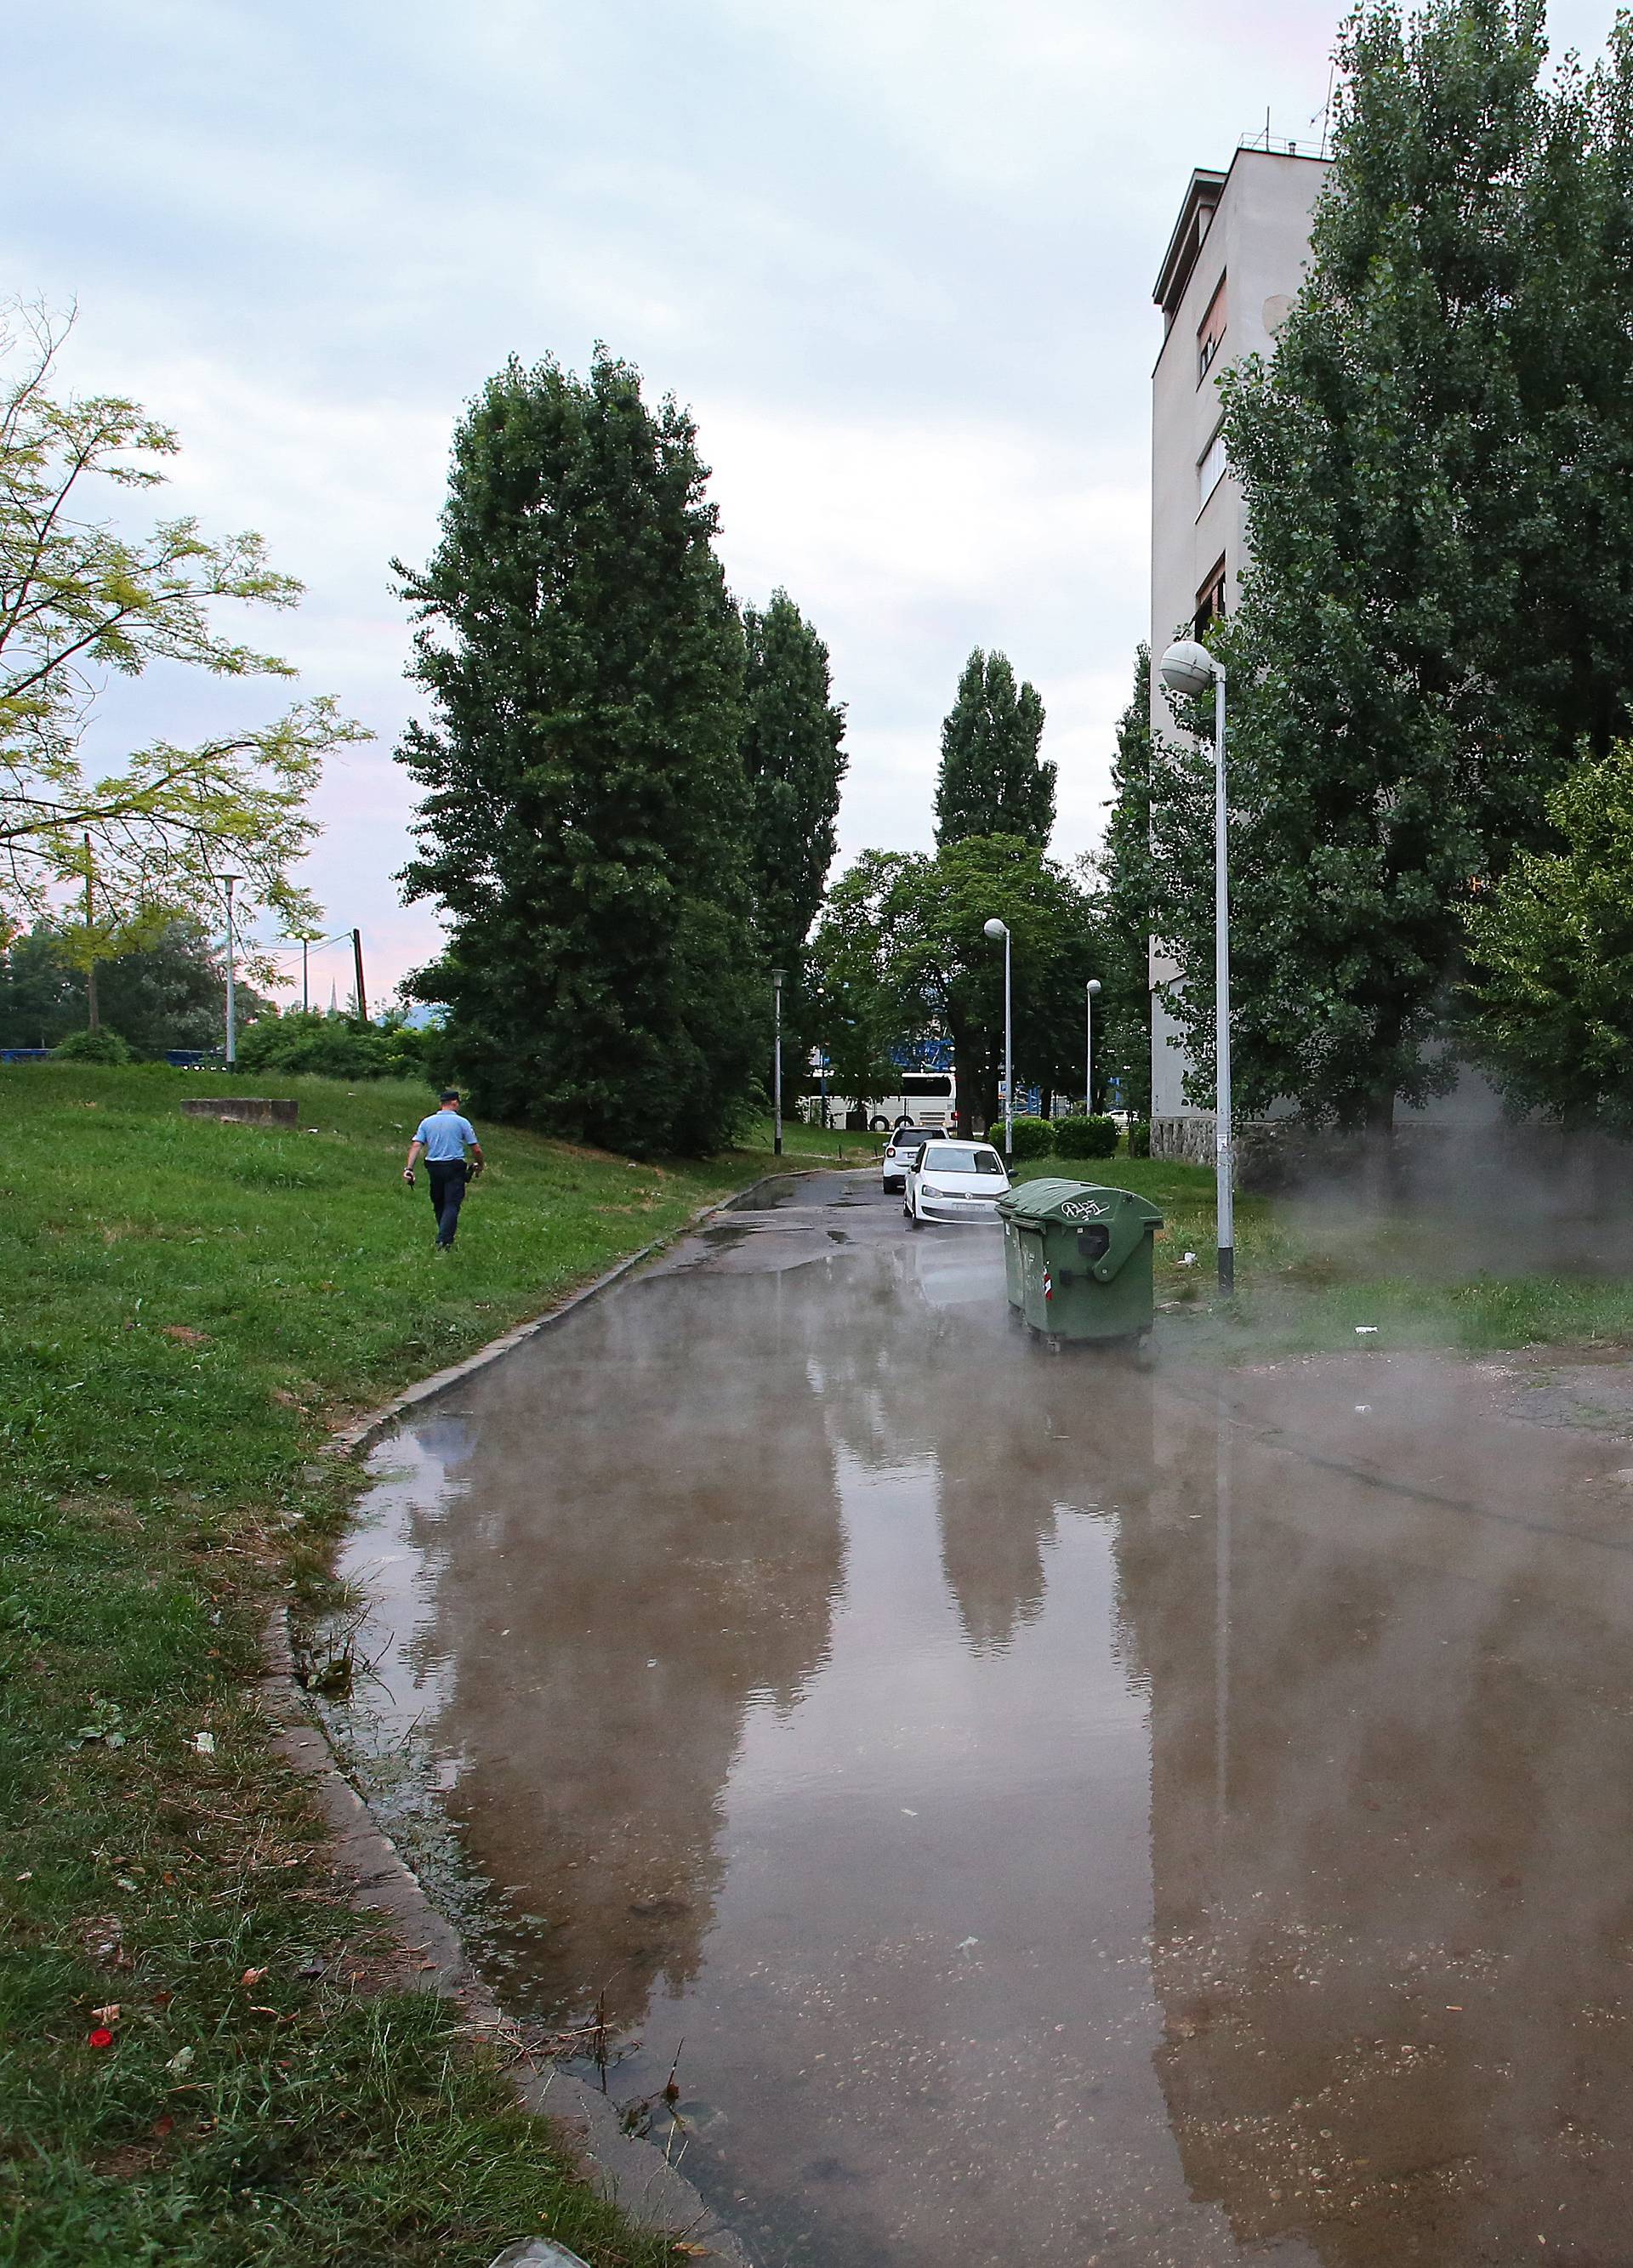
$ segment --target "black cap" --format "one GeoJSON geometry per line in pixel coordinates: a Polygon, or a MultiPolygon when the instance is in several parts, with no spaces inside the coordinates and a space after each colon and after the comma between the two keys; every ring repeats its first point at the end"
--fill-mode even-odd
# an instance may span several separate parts
{"type": "Polygon", "coordinates": [[[461,1099],[459,1091],[454,1089],[447,1089],[440,1092],[440,1101],[443,1103],[450,1101],[455,1101],[461,1099]]]}

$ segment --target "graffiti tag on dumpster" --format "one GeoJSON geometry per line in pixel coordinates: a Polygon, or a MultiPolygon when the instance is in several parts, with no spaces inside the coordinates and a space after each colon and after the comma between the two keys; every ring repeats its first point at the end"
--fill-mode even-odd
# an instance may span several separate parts
{"type": "Polygon", "coordinates": [[[1061,1204],[1060,1210],[1061,1218],[1070,1219],[1099,1219],[1109,1208],[1104,1203],[1096,1200],[1068,1200],[1061,1204]]]}

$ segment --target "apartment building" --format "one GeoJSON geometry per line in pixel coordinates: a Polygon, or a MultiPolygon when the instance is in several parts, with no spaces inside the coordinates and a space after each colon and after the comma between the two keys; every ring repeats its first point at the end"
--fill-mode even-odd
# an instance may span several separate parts
{"type": "MultiPolygon", "coordinates": [[[[1177,635],[1204,635],[1210,620],[1233,604],[1245,560],[1244,499],[1223,455],[1218,379],[1229,364],[1246,353],[1268,353],[1305,267],[1312,210],[1327,170],[1327,160],[1289,148],[1238,148],[1227,172],[1193,172],[1154,289],[1165,334],[1153,374],[1151,649],[1155,659],[1177,635]]],[[[1213,1117],[1184,1098],[1185,1053],[1160,996],[1154,996],[1152,1023],[1152,1143],[1154,1153],[1213,1161],[1213,1117]]],[[[1174,726],[1159,687],[1153,683],[1153,728],[1171,734],[1174,726]]],[[[1154,945],[1149,977],[1154,988],[1175,973],[1154,945]]]]}

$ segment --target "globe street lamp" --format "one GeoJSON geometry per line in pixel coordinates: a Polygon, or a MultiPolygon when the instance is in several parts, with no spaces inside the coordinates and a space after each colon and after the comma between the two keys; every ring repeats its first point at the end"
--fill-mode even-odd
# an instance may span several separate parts
{"type": "Polygon", "coordinates": [[[1090,979],[1086,983],[1086,1046],[1085,1105],[1086,1115],[1093,1116],[1092,1085],[1092,1016],[1094,998],[1103,990],[1099,980],[1090,979]]]}
{"type": "Polygon", "coordinates": [[[780,1156],[783,1153],[782,1105],[782,1050],[781,1030],[782,990],[786,972],[780,968],[772,970],[774,1006],[773,1117],[774,1154],[780,1156]]]}
{"type": "Polygon", "coordinates": [[[1006,1158],[1013,1159],[1012,997],[1011,961],[1011,935],[1007,924],[995,917],[984,924],[984,934],[991,940],[1002,939],[1004,946],[1004,1090],[1006,1158]]]}
{"type": "Polygon", "coordinates": [[[225,962],[225,1064],[230,1068],[236,1064],[235,961],[233,890],[242,877],[229,873],[222,876],[226,899],[225,962]]]}
{"type": "Polygon", "coordinates": [[[1231,1093],[1227,803],[1226,797],[1226,674],[1223,665],[1197,641],[1182,638],[1165,650],[1159,666],[1162,681],[1170,693],[1187,698],[1201,696],[1211,681],[1215,695],[1216,1027],[1216,1147],[1218,1278],[1221,1292],[1230,1295],[1234,1284],[1232,1104],[1231,1093]]]}

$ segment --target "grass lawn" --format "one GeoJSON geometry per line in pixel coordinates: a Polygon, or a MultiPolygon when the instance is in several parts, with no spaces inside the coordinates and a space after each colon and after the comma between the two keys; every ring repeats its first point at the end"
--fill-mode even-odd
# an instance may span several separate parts
{"type": "Polygon", "coordinates": [[[768,1167],[758,1152],[688,1166],[638,1166],[496,1128],[454,1253],[433,1257],[429,1201],[397,1178],[409,1133],[427,1105],[418,1086],[296,1079],[302,1132],[182,1119],[183,1095],[243,1091],[221,1075],[31,1064],[3,1069],[0,1424],[8,1484],[0,1513],[0,2262],[44,2268],[137,2263],[474,2268],[517,2235],[548,2233],[603,2268],[676,2258],[669,2246],[632,2234],[554,2160],[541,2126],[514,2113],[502,2080],[429,1997],[376,1990],[381,1962],[371,1926],[331,1900],[323,1845],[298,1792],[273,1760],[253,1690],[261,1620],[279,1592],[317,1591],[349,1495],[348,1476],[311,1462],[334,1422],[472,1349],[768,1167]]]}
{"type": "Polygon", "coordinates": [[[1633,1344],[1633,1276],[1555,1272],[1535,1266],[1482,1267],[1470,1262],[1470,1239],[1455,1222],[1417,1212],[1382,1221],[1336,1192],[1318,1207],[1238,1192],[1236,1212],[1237,1298],[1227,1311],[1216,1302],[1215,1177],[1210,1168],[1121,1156],[1111,1160],[1032,1160],[1016,1168],[1017,1181],[1053,1174],[1136,1189],[1163,1208],[1165,1224],[1156,1247],[1157,1300],[1168,1304],[1173,1344],[1222,1356],[1357,1347],[1357,1326],[1370,1326],[1363,1343],[1372,1351],[1409,1346],[1474,1351],[1567,1343],[1633,1344]]]}

